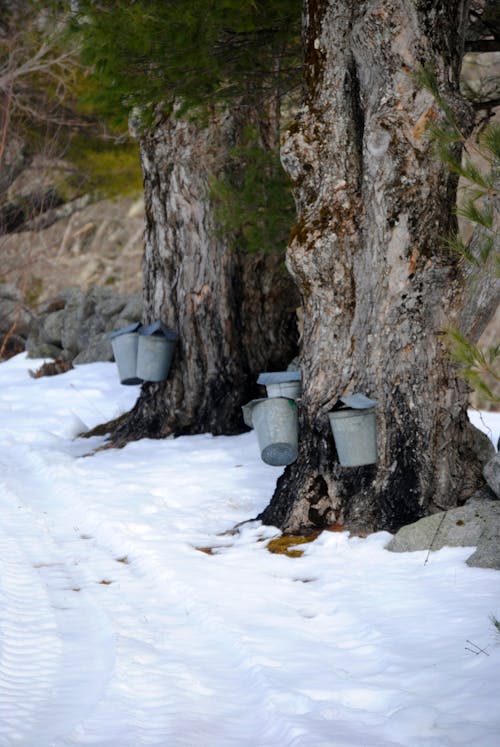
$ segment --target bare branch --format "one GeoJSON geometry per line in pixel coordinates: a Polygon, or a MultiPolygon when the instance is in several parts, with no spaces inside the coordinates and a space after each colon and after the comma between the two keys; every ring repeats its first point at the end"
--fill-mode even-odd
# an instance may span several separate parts
{"type": "Polygon", "coordinates": [[[500,106],[500,97],[498,98],[485,101],[479,101],[471,102],[473,109],[477,111],[487,110],[491,110],[495,108],[500,106]]]}
{"type": "Polygon", "coordinates": [[[1,137],[0,144],[0,165],[2,162],[5,151],[7,142],[7,134],[9,128],[13,94],[11,84],[7,93],[6,98],[6,105],[4,109],[2,127],[1,137]]]}
{"type": "Polygon", "coordinates": [[[15,54],[11,54],[7,63],[2,71],[0,71],[0,90],[7,90],[16,80],[34,73],[51,73],[57,66],[61,67],[69,61],[73,56],[73,52],[67,51],[60,53],[54,57],[48,55],[54,51],[50,45],[43,43],[39,49],[30,57],[21,64],[16,64],[15,54]]]}

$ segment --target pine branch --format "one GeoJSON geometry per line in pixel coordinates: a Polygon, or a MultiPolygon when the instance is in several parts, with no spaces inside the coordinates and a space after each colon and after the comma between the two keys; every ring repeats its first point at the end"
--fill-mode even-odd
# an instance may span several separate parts
{"type": "Polygon", "coordinates": [[[485,351],[474,345],[455,327],[448,329],[448,337],[450,341],[450,355],[461,366],[459,373],[472,387],[487,399],[493,402],[500,402],[500,398],[486,382],[488,376],[493,382],[500,383],[500,372],[497,361],[500,357],[500,345],[493,345],[485,351]]]}

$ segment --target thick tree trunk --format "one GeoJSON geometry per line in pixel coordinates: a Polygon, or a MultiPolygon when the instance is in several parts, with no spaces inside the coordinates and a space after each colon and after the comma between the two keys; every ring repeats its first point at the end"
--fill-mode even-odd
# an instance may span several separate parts
{"type": "Polygon", "coordinates": [[[259,371],[285,365],[296,353],[297,340],[295,309],[299,302],[298,293],[284,265],[284,256],[246,256],[235,251],[216,227],[210,196],[210,178],[220,173],[228,159],[229,149],[237,143],[245,118],[238,113],[214,116],[205,128],[173,116],[142,139],[141,158],[145,183],[146,227],[144,265],[145,322],[161,319],[180,335],[168,381],[157,384],[144,384],[136,407],[112,436],[114,442],[120,444],[136,438],[199,433],[230,434],[244,430],[240,407],[255,394],[255,381],[259,371]]]}
{"type": "Polygon", "coordinates": [[[467,391],[457,379],[446,351],[445,329],[458,320],[465,300],[461,266],[443,247],[441,239],[451,228],[456,183],[433,153],[426,126],[439,119],[439,107],[413,76],[422,65],[434,68],[443,96],[459,118],[470,116],[458,93],[465,7],[463,0],[307,0],[305,26],[306,101],[302,116],[289,131],[281,156],[294,182],[299,220],[288,250],[287,264],[303,296],[304,322],[301,358],[303,394],[299,409],[299,458],[282,475],[270,505],[259,518],[294,533],[339,522],[349,528],[362,530],[395,529],[435,509],[466,501],[482,481],[466,413],[467,391]],[[339,396],[359,391],[377,400],[378,460],[374,465],[352,468],[339,466],[327,416],[339,396]]]}

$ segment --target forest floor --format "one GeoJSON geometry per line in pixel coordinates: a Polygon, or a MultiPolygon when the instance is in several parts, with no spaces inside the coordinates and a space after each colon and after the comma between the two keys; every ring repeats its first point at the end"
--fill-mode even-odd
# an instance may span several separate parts
{"type": "MultiPolygon", "coordinates": [[[[500,636],[490,617],[500,617],[500,573],[466,566],[471,548],[445,548],[437,552],[391,553],[384,548],[391,536],[383,531],[361,539],[344,532],[324,532],[297,557],[269,553],[267,544],[280,533],[251,519],[266,506],[281,470],[262,464],[253,432],[235,437],[199,436],[131,443],[121,450],[96,450],[104,440],[77,438],[80,432],[130,409],[139,387],[120,387],[114,364],[100,363],[79,366],[62,375],[35,379],[27,373],[41,364],[20,355],[0,365],[0,747],[39,747],[81,745],[104,747],[416,747],[470,746],[499,747],[500,636]]],[[[495,442],[500,429],[500,415],[474,416],[495,442]]]]}

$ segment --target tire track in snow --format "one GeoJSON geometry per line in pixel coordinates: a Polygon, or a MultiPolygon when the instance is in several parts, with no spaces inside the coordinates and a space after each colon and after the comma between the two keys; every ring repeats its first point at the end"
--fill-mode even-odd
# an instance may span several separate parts
{"type": "MultiPolygon", "coordinates": [[[[59,743],[66,745],[95,740],[104,747],[172,744],[176,747],[190,747],[199,743],[211,747],[232,747],[236,744],[262,747],[299,744],[301,738],[296,729],[272,704],[274,692],[262,667],[255,663],[255,656],[234,632],[197,595],[195,587],[182,581],[173,569],[166,570],[160,558],[126,535],[121,546],[127,547],[132,560],[127,567],[130,585],[140,584],[142,596],[145,584],[156,601],[154,607],[156,633],[148,629],[148,620],[135,632],[145,641],[152,637],[152,650],[124,668],[130,687],[129,693],[121,692],[128,706],[112,698],[111,687],[95,714],[71,738],[59,743]],[[105,714],[121,706],[126,714],[127,730],[106,734],[105,714]],[[141,704],[141,696],[147,693],[149,685],[152,692],[141,704]]],[[[84,527],[93,536],[92,543],[96,551],[101,553],[100,568],[115,557],[120,541],[115,527],[108,526],[96,518],[84,527]]],[[[119,616],[133,615],[135,611],[122,609],[119,616]]]]}
{"type": "Polygon", "coordinates": [[[71,562],[55,544],[41,521],[21,503],[20,498],[6,488],[2,488],[0,497],[0,747],[43,747],[50,745],[58,735],[66,733],[92,709],[102,693],[113,667],[113,641],[110,626],[102,612],[80,588],[71,569],[71,562]]]}
{"type": "MultiPolygon", "coordinates": [[[[38,513],[50,505],[51,531],[68,568],[79,561],[79,584],[103,607],[114,630],[116,662],[103,696],[78,712],[69,702],[59,708],[59,729],[48,739],[41,730],[42,718],[37,719],[39,740],[22,747],[62,746],[93,743],[103,747],[141,747],[145,745],[188,747],[198,743],[211,747],[258,746],[296,745],[301,737],[292,717],[286,718],[272,703],[275,692],[262,667],[255,662],[255,655],[209,606],[198,598],[195,586],[185,582],[173,568],[166,570],[160,554],[129,534],[121,536],[117,526],[95,513],[79,498],[70,504],[65,500],[77,475],[82,482],[89,476],[94,483],[99,470],[77,469],[73,460],[56,459],[51,451],[51,464],[41,451],[23,448],[23,463],[37,478],[36,490],[30,491],[25,482],[13,476],[11,482],[38,513]],[[128,565],[120,564],[119,583],[96,588],[96,580],[113,574],[111,568],[117,569],[117,549],[121,546],[134,560],[128,565]],[[84,565],[72,528],[76,520],[81,532],[95,538],[84,540],[87,558],[84,565]],[[147,620],[136,602],[148,594],[147,620]],[[64,707],[71,718],[62,723],[64,707]]],[[[72,685],[78,693],[81,685],[78,679],[71,685],[66,671],[66,700],[70,699],[72,685]]],[[[102,475],[101,485],[107,484],[106,476],[102,475]]],[[[72,635],[68,624],[66,634],[72,635]]]]}
{"type": "Polygon", "coordinates": [[[26,745],[27,736],[32,729],[38,713],[55,678],[60,657],[61,645],[54,612],[51,607],[49,599],[30,563],[13,538],[0,529],[0,746],[9,747],[16,745],[26,745]]]}

